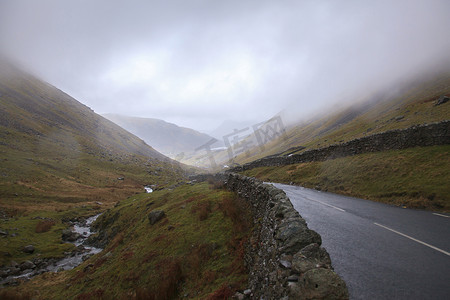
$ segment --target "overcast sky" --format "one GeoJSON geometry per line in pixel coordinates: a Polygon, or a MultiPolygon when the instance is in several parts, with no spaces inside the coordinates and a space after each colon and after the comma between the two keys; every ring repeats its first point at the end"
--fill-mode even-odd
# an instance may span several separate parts
{"type": "Polygon", "coordinates": [[[0,0],[0,50],[19,61],[44,79],[100,113],[117,113],[135,116],[157,118],[203,131],[209,131],[227,119],[239,121],[262,121],[286,108],[300,118],[314,110],[342,100],[377,91],[395,82],[450,64],[450,0],[328,1],[199,0],[162,1],[28,0],[0,0]]]}

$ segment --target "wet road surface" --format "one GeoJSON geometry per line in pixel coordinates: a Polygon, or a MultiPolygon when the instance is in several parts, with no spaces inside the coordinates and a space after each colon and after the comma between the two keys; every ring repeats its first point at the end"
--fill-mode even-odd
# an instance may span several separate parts
{"type": "Polygon", "coordinates": [[[273,184],[285,191],[296,209],[307,222],[309,227],[322,235],[323,245],[330,254],[335,271],[346,281],[352,299],[450,299],[450,216],[447,214],[401,208],[371,201],[282,184],[273,184]]]}

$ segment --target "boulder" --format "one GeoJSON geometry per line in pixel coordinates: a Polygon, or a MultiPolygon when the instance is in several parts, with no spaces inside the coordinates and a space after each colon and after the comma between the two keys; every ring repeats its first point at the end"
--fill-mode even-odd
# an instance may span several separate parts
{"type": "Polygon", "coordinates": [[[152,226],[154,224],[160,220],[165,216],[165,212],[161,210],[156,210],[151,212],[150,212],[148,216],[149,221],[152,226]]]}
{"type": "Polygon", "coordinates": [[[16,276],[20,274],[21,272],[20,268],[16,267],[10,267],[9,270],[9,275],[16,276]]]}
{"type": "Polygon", "coordinates": [[[64,229],[62,232],[62,240],[72,242],[76,241],[80,236],[81,235],[77,233],[72,231],[69,229],[64,229]]]}
{"type": "Polygon", "coordinates": [[[443,104],[449,101],[450,99],[448,96],[443,95],[441,96],[436,100],[435,105],[436,106],[443,104]]]}
{"type": "Polygon", "coordinates": [[[9,265],[11,267],[19,267],[19,264],[17,262],[13,261],[11,261],[9,265]]]}
{"type": "Polygon", "coordinates": [[[30,254],[34,252],[35,251],[35,247],[32,245],[28,245],[23,248],[23,252],[30,254]]]}
{"type": "Polygon", "coordinates": [[[36,267],[34,263],[28,260],[24,262],[20,265],[20,269],[23,270],[30,269],[34,269],[36,267]]]}

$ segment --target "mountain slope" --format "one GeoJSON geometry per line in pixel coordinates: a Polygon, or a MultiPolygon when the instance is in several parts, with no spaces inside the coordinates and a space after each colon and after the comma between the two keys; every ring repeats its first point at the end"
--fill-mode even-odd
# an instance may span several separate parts
{"type": "Polygon", "coordinates": [[[58,206],[66,207],[74,203],[101,200],[110,205],[115,201],[141,188],[144,183],[162,184],[179,178],[182,172],[179,166],[135,136],[108,120],[96,114],[90,109],[56,88],[16,68],[12,65],[2,61],[0,67],[0,193],[2,209],[29,210],[34,205],[36,209],[44,209],[47,203],[58,203],[58,206]]]}
{"type": "Polygon", "coordinates": [[[445,212],[450,212],[450,187],[448,183],[450,179],[450,145],[437,145],[439,146],[417,147],[400,150],[393,150],[362,154],[323,161],[317,161],[280,166],[254,168],[243,173],[248,176],[253,176],[265,181],[273,181],[282,183],[299,185],[305,187],[387,203],[399,206],[445,212]]]}
{"type": "Polygon", "coordinates": [[[301,120],[295,124],[288,127],[285,136],[271,141],[264,145],[264,152],[261,147],[256,147],[250,150],[249,155],[241,155],[235,158],[235,162],[242,163],[249,162],[270,155],[287,155],[346,141],[372,134],[394,129],[402,129],[417,125],[450,119],[450,105],[446,104],[440,105],[435,105],[437,99],[442,95],[450,95],[450,73],[445,73],[432,78],[413,82],[394,94],[378,94],[355,102],[351,105],[330,108],[324,113],[315,116],[308,120],[301,120]]]}
{"type": "Polygon", "coordinates": [[[191,129],[178,126],[158,119],[133,117],[114,114],[105,114],[104,117],[108,119],[129,131],[138,136],[161,152],[170,157],[174,157],[183,152],[192,152],[213,138],[208,135],[191,129]]]}
{"type": "MultiPolygon", "coordinates": [[[[450,211],[450,191],[448,183],[450,176],[449,164],[450,158],[449,144],[365,153],[320,161],[312,161],[279,166],[258,167],[244,172],[248,176],[255,176],[262,180],[287,183],[383,202],[400,206],[446,212],[450,211]]],[[[264,151],[253,149],[249,157],[242,155],[234,159],[242,163],[267,156],[287,156],[312,149],[323,148],[333,144],[338,144],[362,137],[395,129],[401,129],[423,124],[432,123],[450,119],[450,102],[438,101],[450,95],[450,72],[426,81],[417,82],[404,89],[395,96],[378,96],[312,119],[308,122],[303,122],[288,128],[285,137],[270,142],[264,145],[264,151]]]]}

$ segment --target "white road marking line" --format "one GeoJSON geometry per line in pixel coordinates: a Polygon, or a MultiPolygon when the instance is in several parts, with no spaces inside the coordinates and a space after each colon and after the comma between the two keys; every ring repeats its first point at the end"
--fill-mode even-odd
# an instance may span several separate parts
{"type": "Polygon", "coordinates": [[[345,212],[345,210],[335,206],[323,202],[318,200],[314,200],[304,197],[305,198],[312,201],[318,202],[324,205],[331,207],[340,211],[345,212]]]}
{"type": "Polygon", "coordinates": [[[307,200],[317,202],[322,204],[343,212],[347,212],[345,210],[340,208],[324,202],[318,200],[314,200],[307,197],[301,194],[299,196],[307,200]]]}
{"type": "Polygon", "coordinates": [[[437,213],[432,213],[435,215],[443,217],[450,218],[450,216],[445,215],[437,213]]]}
{"type": "Polygon", "coordinates": [[[393,232],[410,239],[416,242],[424,245],[442,253],[448,256],[450,256],[450,253],[441,249],[431,245],[419,240],[407,235],[390,228],[380,224],[376,223],[373,223],[376,225],[386,229],[393,232]]]}

